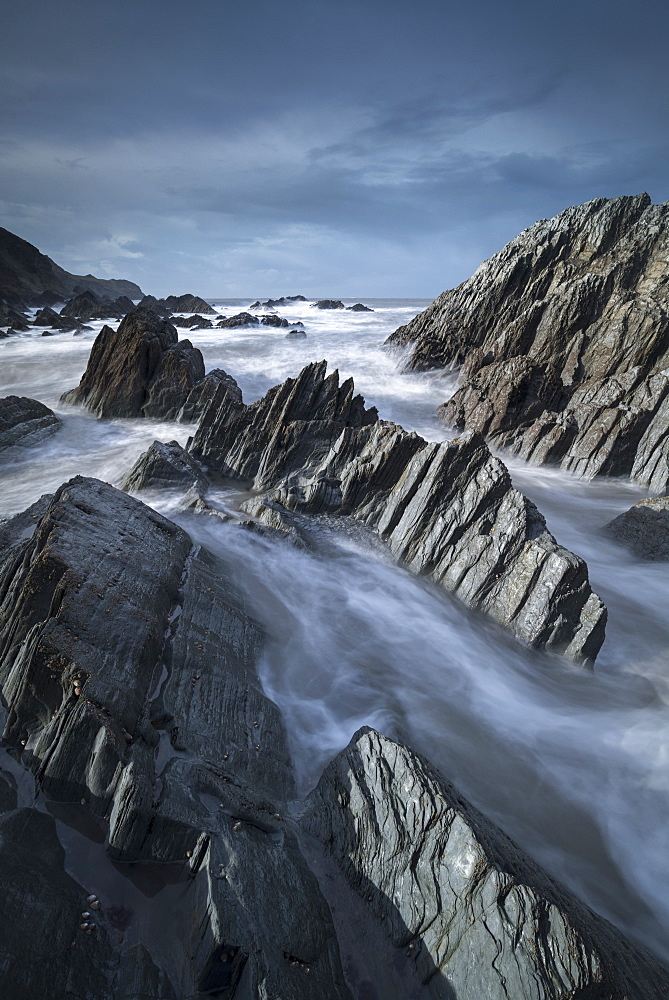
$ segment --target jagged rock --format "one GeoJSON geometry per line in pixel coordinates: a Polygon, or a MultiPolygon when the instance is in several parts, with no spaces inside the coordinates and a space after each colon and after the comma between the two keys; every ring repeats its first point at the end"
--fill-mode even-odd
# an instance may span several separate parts
{"type": "Polygon", "coordinates": [[[312,303],[312,307],[317,308],[322,310],[343,309],[345,308],[343,302],[336,300],[325,299],[312,303]]]}
{"type": "Polygon", "coordinates": [[[306,297],[298,294],[299,295],[287,296],[283,296],[277,299],[269,299],[264,302],[257,300],[248,307],[250,308],[274,308],[278,306],[283,306],[298,301],[302,302],[307,301],[306,297]]]}
{"type": "MultiPolygon", "coordinates": [[[[550,876],[470,804],[425,759],[367,727],[356,734],[347,748],[333,760],[308,798],[303,824],[309,833],[320,840],[393,946],[397,963],[412,966],[415,995],[442,1000],[480,1000],[484,997],[535,1000],[596,997],[602,1000],[659,1000],[666,995],[669,972],[650,954],[626,940],[620,932],[588,908],[550,876]]],[[[392,1000],[410,995],[398,981],[392,1000]]]]}
{"type": "Polygon", "coordinates": [[[223,329],[232,329],[258,325],[260,320],[247,312],[243,312],[230,317],[226,318],[218,322],[216,326],[223,329]]]}
{"type": "Polygon", "coordinates": [[[23,971],[15,964],[13,1000],[26,996],[18,987],[54,973],[54,997],[178,997],[229,992],[242,1000],[263,996],[347,1000],[331,918],[326,905],[283,816],[294,790],[286,739],[278,709],[264,694],[254,668],[264,639],[226,565],[190,540],[183,530],[138,501],[99,481],[76,478],[56,491],[31,536],[7,550],[0,573],[0,687],[7,710],[4,743],[31,770],[52,814],[62,810],[95,833],[99,846],[70,861],[85,867],[99,901],[100,936],[78,942],[88,973],[65,958],[86,906],[86,896],[62,875],[62,854],[49,824],[24,836],[26,865],[34,855],[34,874],[15,878],[12,864],[1,865],[0,884],[13,886],[17,905],[2,904],[0,940],[15,940],[3,927],[9,914],[32,957],[23,971]],[[150,892],[134,892],[127,876],[152,880],[150,892]],[[46,949],[40,945],[52,921],[61,925],[46,949]],[[138,967],[147,981],[129,987],[127,979],[138,967]],[[96,986],[85,977],[103,969],[96,986]],[[39,905],[45,906],[44,918],[34,919],[39,905]]]}
{"type": "Polygon", "coordinates": [[[16,331],[24,332],[31,328],[27,321],[27,317],[20,311],[5,303],[0,303],[0,326],[12,327],[16,331]]]}
{"type": "Polygon", "coordinates": [[[207,408],[190,449],[204,465],[230,476],[252,481],[253,489],[267,491],[266,501],[279,502],[285,509],[314,514],[342,514],[356,517],[377,531],[396,557],[413,571],[429,576],[470,606],[481,609],[530,646],[557,650],[579,663],[594,660],[604,638],[606,609],[589,585],[587,567],[580,558],[557,544],[536,507],[513,487],[505,466],[490,453],[481,436],[470,433],[453,442],[433,445],[389,422],[377,420],[376,409],[366,410],[350,379],[340,385],[337,371],[326,377],[326,362],[308,365],[299,376],[271,389],[263,399],[248,406],[226,398],[221,406],[207,408]]]}
{"type": "Polygon", "coordinates": [[[357,303],[352,306],[346,308],[350,311],[361,312],[373,312],[373,309],[361,303],[357,303]]]}
{"type": "Polygon", "coordinates": [[[220,369],[205,375],[201,352],[187,340],[179,341],[175,327],[151,310],[136,308],[123,319],[116,332],[106,325],[94,342],[87,368],[78,387],[64,394],[62,400],[69,403],[82,404],[100,417],[145,417],[186,422],[195,421],[210,400],[239,389],[233,379],[220,369]]]}
{"type": "Polygon", "coordinates": [[[138,308],[149,310],[153,312],[157,315],[165,319],[171,319],[171,311],[164,301],[166,300],[158,299],[152,295],[145,295],[138,304],[138,308]]]}
{"type": "Polygon", "coordinates": [[[209,305],[205,300],[198,296],[188,293],[178,296],[168,296],[160,301],[164,303],[167,309],[173,312],[182,312],[199,313],[212,315],[216,315],[216,310],[209,305]]]}
{"type": "Polygon", "coordinates": [[[222,369],[213,369],[191,388],[181,408],[178,412],[177,419],[182,422],[193,423],[200,419],[205,410],[212,402],[216,406],[220,405],[222,400],[227,397],[238,402],[242,402],[242,393],[235,379],[222,369]]]}
{"type": "Polygon", "coordinates": [[[62,427],[61,420],[46,406],[41,402],[26,397],[8,396],[0,399],[0,461],[3,462],[22,457],[27,449],[41,442],[62,427]]]}
{"type": "Polygon", "coordinates": [[[175,441],[164,443],[155,440],[146,452],[142,453],[124,479],[120,487],[123,491],[136,491],[149,488],[171,488],[175,486],[190,486],[194,483],[204,486],[207,482],[206,477],[201,469],[189,454],[175,441]]]}
{"type": "MultiPolygon", "coordinates": [[[[597,200],[567,210],[551,220],[536,223],[480,267],[473,277],[454,290],[443,293],[428,309],[392,335],[389,342],[400,346],[414,344],[407,366],[416,370],[464,365],[462,386],[441,412],[451,425],[476,429],[482,421],[475,402],[482,397],[488,409],[495,379],[502,377],[505,393],[514,403],[505,418],[506,428],[492,440],[533,463],[553,462],[587,477],[604,474],[630,476],[654,491],[665,493],[669,488],[669,437],[665,434],[669,410],[669,296],[665,279],[665,264],[669,248],[669,205],[651,205],[648,195],[597,200]],[[515,405],[528,389],[527,363],[535,365],[535,382],[540,372],[564,385],[556,400],[533,399],[532,420],[520,406],[521,423],[513,427],[515,405]]],[[[494,403],[499,418],[504,401],[494,403]]]]}
{"type": "Polygon", "coordinates": [[[650,561],[669,561],[669,496],[643,499],[615,518],[605,526],[606,533],[629,549],[639,558],[650,561]]]}
{"type": "MultiPolygon", "coordinates": [[[[33,326],[44,327],[50,327],[65,332],[77,329],[79,323],[75,320],[71,320],[58,314],[51,307],[44,307],[37,312],[33,321],[33,326]]],[[[42,334],[46,336],[51,334],[42,334]]]]}
{"type": "Polygon", "coordinates": [[[192,315],[188,317],[174,317],[172,321],[176,327],[180,328],[197,329],[202,329],[213,328],[214,325],[212,321],[199,315],[192,315]]]}
{"type": "Polygon", "coordinates": [[[126,296],[121,296],[113,300],[106,298],[101,298],[91,291],[87,290],[74,297],[61,309],[60,316],[74,318],[84,322],[92,320],[121,319],[129,312],[135,308],[133,301],[126,296]]]}

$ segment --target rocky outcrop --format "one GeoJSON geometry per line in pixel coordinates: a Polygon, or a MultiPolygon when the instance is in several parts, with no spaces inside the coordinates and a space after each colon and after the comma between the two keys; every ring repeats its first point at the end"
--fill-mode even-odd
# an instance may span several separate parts
{"type": "Polygon", "coordinates": [[[195,421],[208,403],[238,389],[233,379],[220,369],[205,375],[202,353],[187,340],[179,341],[175,327],[151,310],[137,308],[123,319],[116,332],[106,325],[94,342],[87,368],[78,387],[64,394],[63,402],[84,405],[100,417],[140,417],[187,422],[195,421]]]}
{"type": "Polygon", "coordinates": [[[490,440],[532,462],[551,462],[588,477],[605,474],[630,476],[657,493],[669,490],[669,295],[666,279],[666,259],[669,252],[669,205],[652,205],[647,195],[610,199],[598,199],[533,225],[480,267],[471,279],[443,294],[417,318],[395,332],[388,342],[400,346],[412,345],[407,367],[417,370],[464,366],[461,387],[440,412],[451,427],[479,429],[491,420],[490,440]],[[502,396],[495,398],[499,381],[502,396]]]}
{"type": "Polygon", "coordinates": [[[307,301],[306,297],[300,294],[296,295],[290,296],[283,296],[277,299],[269,299],[263,302],[257,300],[248,307],[250,308],[276,308],[276,307],[288,305],[294,302],[303,302],[307,301]]]}
{"type": "Polygon", "coordinates": [[[165,304],[166,308],[172,312],[189,313],[196,313],[208,315],[215,315],[217,311],[208,304],[203,298],[189,293],[178,296],[171,295],[159,301],[165,304]]]}
{"type": "Polygon", "coordinates": [[[43,403],[27,397],[9,396],[0,399],[0,463],[24,457],[26,450],[48,438],[62,426],[61,420],[43,403]]]}
{"type": "Polygon", "coordinates": [[[636,557],[649,561],[669,561],[669,496],[643,499],[608,523],[604,530],[611,537],[629,549],[636,557]]]}
{"type": "Polygon", "coordinates": [[[92,320],[121,319],[129,312],[135,308],[132,300],[126,296],[120,296],[113,300],[101,298],[92,291],[87,290],[70,299],[60,311],[60,316],[74,318],[84,322],[92,320]]]}
{"type": "Polygon", "coordinates": [[[133,299],[141,297],[142,292],[138,285],[130,281],[117,279],[101,279],[89,274],[84,276],[71,274],[60,267],[52,260],[26,241],[4,229],[0,228],[0,297],[12,303],[43,305],[53,305],[55,301],[64,300],[77,293],[89,289],[101,296],[115,298],[120,295],[126,295],[133,299]],[[49,293],[49,301],[43,298],[45,293],[49,293]]]}
{"type": "Polygon", "coordinates": [[[339,300],[323,299],[311,304],[315,308],[323,310],[344,309],[344,304],[339,300]]]}
{"type": "Polygon", "coordinates": [[[350,378],[340,386],[337,371],[326,377],[326,362],[307,366],[300,375],[269,391],[265,397],[250,406],[225,398],[222,406],[207,408],[190,449],[203,464],[226,475],[250,481],[254,489],[267,492],[266,499],[295,512],[355,516],[377,532],[396,557],[415,572],[428,575],[471,607],[480,608],[530,646],[558,650],[577,662],[594,660],[603,640],[606,610],[589,585],[586,563],[556,542],[535,506],[513,487],[505,466],[491,455],[482,438],[470,433],[453,442],[433,445],[393,424],[379,420],[375,408],[366,409],[350,378]]]}
{"type": "Polygon", "coordinates": [[[47,327],[61,331],[66,332],[79,329],[80,325],[78,321],[62,316],[49,307],[44,307],[38,310],[33,321],[33,325],[39,327],[47,327]]]}
{"type": "Polygon", "coordinates": [[[202,329],[213,328],[214,325],[212,321],[199,315],[192,315],[187,317],[174,317],[172,321],[175,326],[179,328],[196,329],[202,329]]]}
{"type": "Polygon", "coordinates": [[[259,325],[260,321],[258,318],[247,312],[243,312],[230,317],[223,319],[216,324],[217,328],[228,329],[233,329],[259,325]]]}
{"type": "Polygon", "coordinates": [[[25,315],[21,312],[6,303],[2,302],[0,305],[0,326],[5,327],[10,327],[16,332],[23,332],[28,330],[30,326],[25,315]]]}
{"type": "Polygon", "coordinates": [[[286,739],[278,709],[263,693],[254,668],[264,639],[226,565],[192,542],[183,530],[139,502],[101,482],[76,478],[57,490],[27,538],[25,530],[5,551],[0,573],[0,687],[7,710],[3,736],[12,756],[12,774],[33,774],[38,787],[27,795],[28,808],[18,809],[0,773],[0,804],[10,810],[0,820],[0,857],[14,860],[0,865],[0,952],[3,956],[3,997],[21,1000],[33,986],[56,1000],[77,996],[115,998],[214,996],[348,999],[329,911],[284,816],[294,788],[286,739]],[[60,841],[53,817],[65,819],[66,840],[60,841]]]}
{"type": "Polygon", "coordinates": [[[207,480],[202,470],[189,454],[175,441],[164,443],[155,440],[148,450],[139,457],[122,482],[120,488],[125,491],[138,491],[150,488],[163,488],[184,487],[188,489],[194,484],[204,488],[207,480]]]}
{"type": "Polygon", "coordinates": [[[261,318],[261,324],[265,326],[280,328],[287,328],[292,325],[298,326],[303,324],[290,324],[286,319],[274,314],[269,314],[261,318]]]}
{"type": "Polygon", "coordinates": [[[348,311],[363,312],[373,312],[373,309],[361,303],[356,303],[352,306],[347,307],[348,311]]]}
{"type": "Polygon", "coordinates": [[[370,729],[362,729],[326,769],[316,789],[309,795],[303,826],[322,843],[352,889],[364,900],[366,912],[390,941],[395,975],[390,980],[389,998],[418,995],[439,1000],[480,1000],[484,997],[520,1000],[559,1000],[596,997],[600,1000],[657,1000],[666,996],[669,972],[649,954],[629,943],[614,927],[595,914],[545,872],[475,808],[422,757],[370,729]],[[409,976],[401,984],[399,972],[409,966],[409,976]]]}
{"type": "Polygon", "coordinates": [[[291,329],[286,335],[286,339],[305,339],[307,336],[306,332],[302,329],[291,329]]]}

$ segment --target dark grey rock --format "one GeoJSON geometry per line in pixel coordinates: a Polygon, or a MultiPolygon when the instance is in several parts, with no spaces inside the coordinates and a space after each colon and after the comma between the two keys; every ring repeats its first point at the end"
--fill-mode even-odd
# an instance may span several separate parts
{"type": "Polygon", "coordinates": [[[12,327],[15,331],[24,332],[31,328],[24,313],[18,309],[6,303],[2,302],[0,305],[0,326],[12,327]]]}
{"type": "Polygon", "coordinates": [[[274,314],[272,314],[261,317],[261,324],[267,326],[281,328],[286,328],[292,325],[298,325],[296,324],[290,324],[286,319],[274,314]]]}
{"type": "Polygon", "coordinates": [[[164,443],[155,440],[146,452],[139,457],[122,482],[120,488],[125,491],[137,491],[149,488],[172,488],[176,486],[184,486],[188,488],[194,483],[204,486],[207,482],[206,477],[201,469],[189,454],[175,441],[164,443]]]}
{"type": "Polygon", "coordinates": [[[312,303],[312,307],[323,310],[344,309],[344,304],[339,300],[325,299],[312,303]]]}
{"type": "MultiPolygon", "coordinates": [[[[654,957],[631,943],[552,878],[472,806],[424,758],[370,729],[362,729],[326,769],[316,789],[309,795],[303,824],[309,833],[320,840],[397,951],[414,968],[416,992],[423,985],[421,996],[443,1000],[480,1000],[484,997],[535,1000],[596,997],[602,1000],[658,1000],[666,994],[668,972],[654,957]]],[[[400,983],[388,1000],[402,1000],[407,994],[400,983]]]]}
{"type": "Polygon", "coordinates": [[[352,306],[346,308],[350,311],[361,312],[373,312],[373,309],[361,303],[357,303],[352,306]]]}
{"type": "Polygon", "coordinates": [[[190,448],[195,457],[210,469],[251,482],[254,489],[268,493],[264,499],[300,513],[352,515],[376,530],[399,560],[417,573],[426,574],[472,607],[479,608],[530,646],[555,650],[580,663],[594,660],[603,640],[607,610],[590,588],[585,562],[556,542],[535,506],[513,487],[505,466],[491,454],[480,436],[469,433],[451,443],[431,444],[389,422],[379,420],[375,409],[366,410],[350,379],[340,385],[337,371],[326,377],[326,363],[308,365],[295,380],[291,378],[248,407],[231,399],[206,410],[190,448]]]}
{"type": "Polygon", "coordinates": [[[260,321],[258,318],[246,312],[243,312],[221,320],[215,325],[219,328],[224,329],[233,329],[259,325],[260,321]]]}
{"type": "Polygon", "coordinates": [[[628,510],[615,518],[605,526],[606,533],[632,551],[636,557],[649,561],[669,561],[669,496],[642,499],[628,510]]]}
{"type": "Polygon", "coordinates": [[[194,543],[182,529],[138,501],[99,481],[76,478],[56,491],[32,534],[7,549],[0,570],[0,689],[7,708],[4,744],[35,775],[40,799],[53,814],[96,834],[77,841],[67,863],[83,871],[102,904],[95,910],[96,934],[79,937],[86,892],[63,872],[63,853],[48,817],[31,812],[43,826],[32,832],[24,822],[10,842],[8,857],[17,851],[17,866],[2,858],[3,827],[0,823],[0,887],[3,892],[0,938],[16,955],[9,980],[12,1000],[25,997],[28,986],[54,998],[183,997],[204,993],[250,1000],[259,996],[345,1000],[349,997],[341,972],[335,935],[327,906],[283,816],[295,792],[285,733],[278,708],[264,694],[255,670],[264,635],[232,581],[230,567],[194,543]]]}
{"type": "Polygon", "coordinates": [[[62,426],[61,420],[47,407],[42,403],[27,397],[9,396],[0,399],[0,461],[7,461],[22,457],[27,449],[41,442],[54,433],[62,426]]]}
{"type": "Polygon", "coordinates": [[[215,315],[216,311],[205,300],[198,296],[188,293],[178,296],[167,296],[165,299],[161,300],[171,312],[181,312],[198,313],[208,315],[215,315]]]}
{"type": "Polygon", "coordinates": [[[234,380],[220,369],[205,375],[202,353],[187,340],[179,341],[175,327],[151,310],[136,308],[124,318],[116,331],[106,325],[94,342],[87,368],[78,387],[64,394],[62,400],[67,403],[82,404],[100,417],[144,417],[185,422],[195,422],[209,403],[227,393],[241,396],[234,380]]]}
{"type": "Polygon", "coordinates": [[[534,463],[552,462],[588,478],[598,475],[630,476],[656,493],[669,490],[669,439],[665,433],[669,412],[669,296],[665,279],[665,264],[669,246],[669,205],[652,205],[645,195],[595,200],[533,225],[481,266],[470,280],[443,294],[420,315],[392,335],[388,343],[413,346],[407,366],[416,370],[463,366],[461,389],[442,409],[442,417],[452,426],[479,429],[484,417],[477,406],[494,407],[498,424],[508,402],[504,425],[492,429],[492,441],[534,463]],[[495,380],[501,380],[502,397],[496,400],[495,380]],[[532,407],[518,403],[529,394],[532,407]]]}
{"type": "Polygon", "coordinates": [[[286,339],[304,339],[308,336],[304,330],[296,329],[291,329],[289,333],[286,335],[286,339]]]}
{"type": "Polygon", "coordinates": [[[287,296],[283,296],[277,299],[269,299],[264,302],[257,300],[248,307],[250,308],[275,308],[279,306],[283,306],[298,301],[302,302],[307,301],[305,296],[298,294],[299,295],[287,296]]]}
{"type": "Polygon", "coordinates": [[[153,312],[157,315],[165,319],[170,319],[172,310],[168,307],[163,299],[158,299],[152,295],[145,295],[138,304],[138,308],[149,310],[153,312]]]}
{"type": "Polygon", "coordinates": [[[101,298],[90,290],[86,290],[68,301],[61,310],[60,316],[74,318],[84,323],[91,320],[120,319],[135,308],[133,301],[126,296],[121,296],[113,300],[108,298],[101,298]]]}
{"type": "MultiPolygon", "coordinates": [[[[67,332],[75,329],[80,325],[77,321],[62,316],[57,313],[50,307],[44,307],[37,312],[33,322],[33,326],[44,327],[49,327],[57,330],[67,332]]],[[[47,332],[45,335],[51,335],[47,332]]]]}
{"type": "Polygon", "coordinates": [[[190,329],[202,329],[213,328],[214,325],[212,321],[199,315],[192,315],[188,317],[174,317],[172,321],[176,327],[190,329]]]}

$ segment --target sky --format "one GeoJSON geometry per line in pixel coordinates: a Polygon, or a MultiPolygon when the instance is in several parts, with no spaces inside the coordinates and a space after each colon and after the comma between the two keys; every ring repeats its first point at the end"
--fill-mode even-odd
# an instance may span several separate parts
{"type": "Polygon", "coordinates": [[[221,0],[25,0],[4,17],[0,47],[0,225],[32,242],[69,271],[133,279],[153,295],[188,292],[214,297],[282,295],[431,298],[468,277],[480,263],[531,223],[593,198],[648,192],[655,203],[669,200],[669,6],[665,0],[505,0],[247,0],[242,4],[221,0]]]}

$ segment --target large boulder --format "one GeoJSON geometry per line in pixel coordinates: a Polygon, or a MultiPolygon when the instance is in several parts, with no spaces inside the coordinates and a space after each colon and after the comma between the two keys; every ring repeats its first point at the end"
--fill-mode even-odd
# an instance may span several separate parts
{"type": "Polygon", "coordinates": [[[351,378],[340,385],[337,371],[326,377],[326,362],[308,365],[298,377],[270,390],[264,398],[246,407],[228,396],[206,410],[191,445],[192,454],[205,465],[226,475],[250,481],[255,490],[267,492],[267,499],[289,510],[312,514],[339,514],[355,517],[375,529],[401,563],[433,579],[470,606],[483,610],[528,645],[555,650],[580,663],[594,660],[604,638],[606,608],[591,590],[584,561],[555,542],[537,508],[513,486],[505,466],[490,453],[481,436],[470,433],[453,442],[433,445],[387,421],[380,421],[374,408],[366,409],[362,397],[355,395],[351,378]]]}
{"type": "Polygon", "coordinates": [[[205,300],[198,296],[186,292],[185,294],[178,296],[171,295],[161,300],[170,311],[186,313],[185,312],[215,315],[216,311],[205,300]]]}
{"type": "MultiPolygon", "coordinates": [[[[224,563],[193,542],[182,529],[133,498],[99,481],[76,478],[59,489],[28,532],[21,530],[0,561],[0,690],[7,710],[3,736],[20,789],[37,782],[27,797],[30,808],[0,821],[0,952],[3,962],[3,999],[22,1000],[33,989],[56,1000],[87,996],[102,1000],[220,996],[348,1000],[330,913],[284,816],[295,793],[286,737],[278,708],[264,694],[255,669],[264,636],[224,563]],[[63,820],[67,834],[60,846],[52,816],[63,820]]],[[[4,797],[13,809],[11,786],[4,797]]]]}
{"type": "Polygon", "coordinates": [[[615,518],[605,526],[606,533],[632,551],[636,557],[649,561],[669,561],[669,496],[643,499],[615,518]]]}
{"type": "Polygon", "coordinates": [[[147,417],[164,420],[192,421],[198,418],[203,408],[224,384],[234,382],[226,373],[217,370],[206,376],[201,352],[187,340],[179,341],[175,327],[152,310],[137,307],[123,319],[116,332],[108,326],[104,327],[94,342],[87,368],[78,387],[64,394],[63,402],[83,405],[100,417],[147,417]]]}
{"type": "Polygon", "coordinates": [[[647,952],[635,946],[546,873],[476,809],[422,757],[368,728],[358,731],[347,748],[333,760],[308,798],[302,825],[320,841],[362,903],[367,918],[391,946],[391,956],[367,959],[379,978],[379,994],[391,1000],[417,995],[434,1000],[474,1000],[504,998],[516,1000],[561,1000],[590,997],[605,1000],[659,1000],[667,995],[667,970],[647,952]]]}
{"type": "Polygon", "coordinates": [[[468,281],[442,295],[420,315],[392,335],[388,343],[412,347],[407,366],[415,370],[463,366],[461,387],[440,413],[449,426],[479,430],[491,406],[495,407],[497,427],[491,427],[491,440],[532,462],[551,462],[590,478],[604,474],[630,476],[657,493],[669,490],[669,440],[664,431],[669,411],[669,300],[665,276],[669,239],[669,205],[652,205],[647,195],[595,200],[533,225],[482,265],[468,281]],[[530,409],[521,402],[526,397],[533,402],[530,409]],[[496,381],[503,385],[497,400],[496,381]]]}
{"type": "Polygon", "coordinates": [[[323,299],[316,302],[312,303],[312,307],[323,310],[345,309],[344,304],[339,300],[323,299]]]}
{"type": "Polygon", "coordinates": [[[62,422],[47,406],[36,400],[26,397],[8,396],[0,399],[0,462],[17,459],[24,456],[27,449],[41,442],[61,428],[62,422]]]}
{"type": "Polygon", "coordinates": [[[232,329],[241,328],[249,326],[256,326],[261,322],[258,318],[247,312],[243,312],[221,320],[215,326],[222,329],[232,329]]]}

